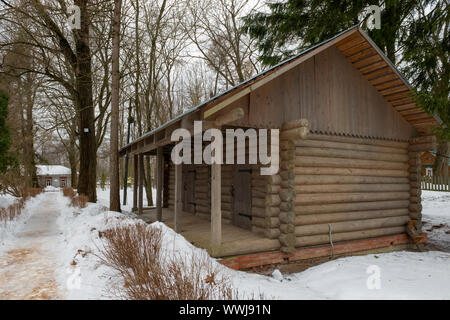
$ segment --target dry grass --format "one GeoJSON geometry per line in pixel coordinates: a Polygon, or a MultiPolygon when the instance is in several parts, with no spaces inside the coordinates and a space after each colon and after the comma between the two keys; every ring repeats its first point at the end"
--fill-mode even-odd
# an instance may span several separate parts
{"type": "Polygon", "coordinates": [[[71,202],[72,206],[82,208],[86,208],[89,198],[85,195],[81,195],[74,197],[71,202]]]}
{"type": "Polygon", "coordinates": [[[134,300],[229,300],[237,296],[237,291],[232,289],[228,279],[220,275],[220,273],[206,257],[201,258],[193,257],[191,261],[181,257],[165,257],[161,249],[162,235],[159,229],[142,224],[118,226],[100,234],[106,241],[105,247],[99,249],[99,257],[102,262],[116,271],[123,281],[122,286],[111,288],[112,294],[120,298],[134,300]]]}
{"type": "Polygon", "coordinates": [[[71,200],[71,205],[75,207],[84,208],[86,208],[89,198],[85,195],[77,195],[74,189],[70,187],[66,187],[62,189],[63,195],[71,200]]]}
{"type": "Polygon", "coordinates": [[[62,189],[62,190],[64,197],[69,197],[67,198],[73,199],[76,195],[76,194],[73,188],[69,187],[65,187],[63,188],[62,189]]]}

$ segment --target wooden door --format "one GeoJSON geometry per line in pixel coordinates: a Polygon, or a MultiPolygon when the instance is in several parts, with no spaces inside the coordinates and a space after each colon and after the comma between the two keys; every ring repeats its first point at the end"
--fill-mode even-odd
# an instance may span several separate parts
{"type": "Polygon", "coordinates": [[[183,166],[183,211],[193,213],[195,213],[195,176],[196,172],[193,166],[183,166]]]}
{"type": "Polygon", "coordinates": [[[232,192],[233,194],[233,214],[232,221],[234,225],[243,228],[251,230],[252,224],[251,199],[251,183],[252,171],[249,167],[243,166],[237,166],[234,175],[232,192]]]}

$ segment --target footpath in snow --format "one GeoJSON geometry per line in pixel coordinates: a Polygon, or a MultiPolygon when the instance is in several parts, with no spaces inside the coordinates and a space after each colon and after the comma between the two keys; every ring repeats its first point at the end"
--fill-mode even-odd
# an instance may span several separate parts
{"type": "Polygon", "coordinates": [[[2,230],[6,236],[0,249],[0,299],[60,299],[64,298],[55,277],[55,271],[58,267],[57,254],[54,249],[59,240],[59,230],[56,224],[56,220],[60,213],[60,209],[56,202],[57,194],[45,194],[29,201],[24,209],[24,214],[29,218],[24,221],[16,223],[16,230],[2,230]]]}
{"type": "MultiPolygon", "coordinates": [[[[131,224],[144,223],[131,215],[109,212],[97,204],[90,204],[84,209],[69,207],[69,200],[63,197],[61,193],[45,193],[29,201],[20,220],[0,244],[0,299],[112,299],[109,288],[119,280],[110,269],[100,263],[96,255],[102,244],[101,232],[119,223],[131,224]]],[[[257,297],[261,294],[268,299],[450,299],[450,253],[438,251],[421,253],[415,252],[396,252],[385,254],[341,258],[309,269],[303,272],[283,275],[278,270],[271,276],[267,276],[231,270],[224,267],[215,260],[208,257],[205,251],[194,247],[180,235],[168,228],[163,224],[157,223],[148,227],[162,228],[163,232],[163,249],[166,254],[184,256],[186,261],[207,258],[227,276],[244,297],[257,297]]],[[[424,217],[447,217],[448,210],[438,210],[433,214],[429,213],[424,205],[424,217]]]]}

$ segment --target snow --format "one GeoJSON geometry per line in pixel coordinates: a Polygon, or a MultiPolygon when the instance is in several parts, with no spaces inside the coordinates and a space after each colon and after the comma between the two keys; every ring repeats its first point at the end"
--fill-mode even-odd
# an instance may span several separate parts
{"type": "MultiPolygon", "coordinates": [[[[21,214],[17,216],[13,221],[9,221],[0,223],[0,250],[2,245],[8,242],[15,240],[18,232],[23,228],[33,211],[37,209],[42,201],[43,195],[41,194],[36,197],[31,199],[26,202],[21,214]]],[[[17,198],[7,195],[9,196],[1,196],[0,199],[1,203],[0,207],[6,206],[7,207],[15,202],[17,198]]]]}
{"type": "MultiPolygon", "coordinates": [[[[99,188],[97,188],[97,203],[100,204],[105,207],[109,207],[110,206],[109,199],[110,195],[110,191],[109,187],[105,187],[105,189],[99,188]]],[[[133,188],[131,187],[127,188],[127,204],[123,206],[123,197],[124,193],[122,188],[120,191],[121,203],[121,207],[123,211],[128,212],[132,212],[133,200],[133,188]]],[[[147,206],[147,196],[145,191],[144,189],[143,196],[143,200],[144,206],[147,206]]],[[[155,203],[156,199],[156,189],[153,189],[153,200],[155,203]]]]}
{"type": "MultiPolygon", "coordinates": [[[[269,299],[450,299],[450,253],[436,251],[419,253],[403,251],[384,254],[347,257],[325,263],[296,274],[283,274],[278,270],[273,271],[271,276],[267,276],[228,269],[207,255],[206,251],[195,247],[174,231],[161,223],[156,223],[148,227],[160,228],[163,232],[162,251],[169,256],[176,256],[189,261],[196,261],[206,259],[225,276],[229,278],[233,286],[239,290],[241,298],[263,297],[269,299]]],[[[50,212],[57,212],[54,223],[47,223],[52,230],[47,230],[45,242],[37,241],[42,247],[34,248],[43,254],[35,259],[46,261],[47,270],[50,262],[58,288],[55,292],[63,299],[112,299],[108,289],[113,285],[120,285],[120,280],[111,269],[101,264],[97,256],[99,247],[104,244],[98,233],[120,223],[130,224],[143,223],[132,214],[121,214],[108,211],[102,204],[108,204],[109,191],[99,191],[99,204],[90,204],[84,209],[69,207],[69,200],[63,197],[61,193],[45,193],[27,202],[23,216],[29,219],[17,224],[16,231],[11,233],[0,245],[0,261],[4,261],[3,254],[9,250],[25,246],[21,238],[17,238],[19,229],[28,228],[24,223],[35,224],[37,219],[32,219],[35,212],[43,213],[42,208],[49,208],[50,212]]],[[[446,194],[424,192],[424,216],[427,221],[448,224],[450,196],[446,194]]],[[[429,238],[434,241],[448,241],[448,236],[433,231],[429,238]]],[[[19,286],[20,279],[13,279],[9,286],[19,286]]],[[[37,270],[36,281],[43,278],[37,270]]],[[[0,279],[3,266],[0,262],[0,279]]],[[[27,274],[28,278],[34,276],[27,274]]]]}
{"type": "Polygon", "coordinates": [[[445,251],[450,252],[450,192],[424,191],[422,193],[423,216],[424,226],[424,231],[428,233],[429,244],[430,243],[445,251]]]}
{"type": "Polygon", "coordinates": [[[69,168],[59,165],[38,165],[36,166],[37,170],[37,175],[40,176],[65,175],[71,175],[71,171],[69,168]]]}
{"type": "Polygon", "coordinates": [[[17,199],[17,198],[12,196],[8,194],[0,194],[0,208],[6,208],[13,204],[17,199]]]}

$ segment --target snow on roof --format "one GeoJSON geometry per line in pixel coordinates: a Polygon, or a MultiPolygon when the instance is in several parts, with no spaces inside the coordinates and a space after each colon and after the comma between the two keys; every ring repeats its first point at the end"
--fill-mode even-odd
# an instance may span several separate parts
{"type": "Polygon", "coordinates": [[[68,168],[63,166],[57,165],[37,165],[37,174],[38,176],[51,175],[71,175],[71,170],[68,168]]]}

